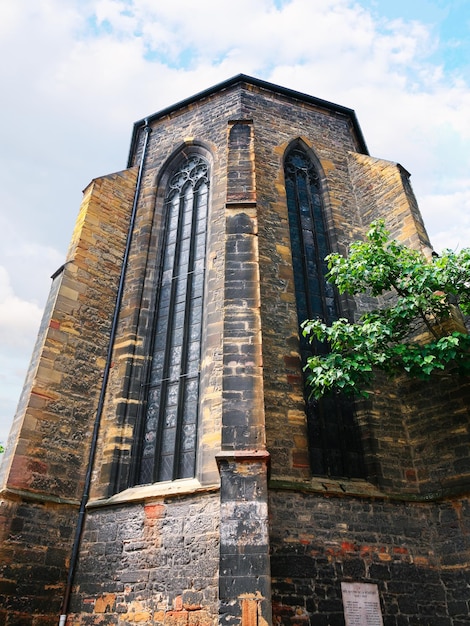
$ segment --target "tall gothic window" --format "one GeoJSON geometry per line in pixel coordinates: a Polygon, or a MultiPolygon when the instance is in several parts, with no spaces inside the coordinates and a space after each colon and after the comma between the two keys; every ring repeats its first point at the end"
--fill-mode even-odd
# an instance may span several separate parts
{"type": "MultiPolygon", "coordinates": [[[[306,319],[320,318],[329,324],[338,318],[338,305],[333,286],[326,281],[327,266],[324,259],[330,253],[318,174],[308,154],[302,147],[297,145],[288,152],[285,161],[285,178],[295,285],[296,301],[299,324],[306,319]]],[[[364,477],[364,472],[360,437],[356,426],[352,402],[340,396],[325,398],[318,402],[309,400],[306,393],[306,404],[311,468],[313,474],[340,477],[364,477]]],[[[302,365],[313,351],[320,354],[328,348],[320,343],[312,345],[301,335],[300,346],[302,365]]]]}
{"type": "Polygon", "coordinates": [[[141,447],[136,475],[136,484],[143,484],[191,477],[195,475],[199,394],[199,371],[201,347],[201,338],[209,182],[207,162],[201,156],[193,154],[186,158],[172,175],[167,186],[164,215],[165,220],[160,249],[160,267],[156,302],[152,356],[148,377],[141,447]]]}

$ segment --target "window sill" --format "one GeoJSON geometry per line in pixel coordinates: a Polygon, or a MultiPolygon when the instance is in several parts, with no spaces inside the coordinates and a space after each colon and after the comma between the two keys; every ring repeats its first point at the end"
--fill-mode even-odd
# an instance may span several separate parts
{"type": "Polygon", "coordinates": [[[120,504],[144,501],[160,497],[174,496],[205,492],[215,491],[219,489],[219,484],[203,485],[198,480],[194,479],[183,479],[152,484],[148,485],[131,487],[109,498],[92,500],[87,504],[87,508],[95,508],[120,504]]]}

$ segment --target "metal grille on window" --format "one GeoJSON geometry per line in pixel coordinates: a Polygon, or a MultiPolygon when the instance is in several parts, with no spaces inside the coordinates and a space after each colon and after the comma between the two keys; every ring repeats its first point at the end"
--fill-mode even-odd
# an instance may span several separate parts
{"type": "MultiPolygon", "coordinates": [[[[288,154],[285,160],[285,177],[298,319],[300,323],[307,319],[321,318],[328,324],[338,318],[338,308],[334,288],[326,281],[327,265],[324,259],[330,252],[323,210],[318,174],[305,150],[296,146],[288,154]]],[[[306,392],[306,407],[308,426],[311,469],[313,474],[340,477],[364,477],[364,471],[361,441],[355,419],[352,401],[340,396],[325,398],[319,402],[309,400],[306,392]]],[[[302,365],[312,352],[321,353],[327,350],[326,346],[317,342],[313,347],[301,334],[300,345],[302,365]]]]}
{"type": "Polygon", "coordinates": [[[140,466],[137,477],[137,485],[193,477],[195,472],[199,390],[199,369],[201,345],[201,336],[209,182],[208,177],[208,164],[197,154],[186,159],[170,179],[165,202],[166,225],[163,236],[160,277],[156,307],[153,354],[148,381],[148,387],[140,466]]]}

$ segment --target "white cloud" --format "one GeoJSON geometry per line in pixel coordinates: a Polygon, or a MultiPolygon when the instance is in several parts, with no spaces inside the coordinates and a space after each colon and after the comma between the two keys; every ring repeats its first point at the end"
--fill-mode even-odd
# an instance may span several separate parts
{"type": "Polygon", "coordinates": [[[0,442],[5,442],[7,437],[10,423],[14,415],[15,409],[31,355],[31,351],[37,334],[42,314],[42,308],[36,303],[19,298],[13,291],[6,269],[0,265],[0,407],[0,442]]]}
{"type": "Polygon", "coordinates": [[[16,347],[20,349],[29,348],[37,333],[42,313],[42,308],[36,303],[24,300],[15,295],[12,289],[7,271],[4,267],[0,266],[0,345],[4,348],[10,349],[16,347]]]}
{"type": "Polygon", "coordinates": [[[426,225],[433,233],[432,241],[435,249],[440,252],[445,248],[457,250],[470,246],[470,178],[465,182],[460,180],[461,188],[444,194],[430,194],[421,196],[421,206],[427,217],[426,225]]]}

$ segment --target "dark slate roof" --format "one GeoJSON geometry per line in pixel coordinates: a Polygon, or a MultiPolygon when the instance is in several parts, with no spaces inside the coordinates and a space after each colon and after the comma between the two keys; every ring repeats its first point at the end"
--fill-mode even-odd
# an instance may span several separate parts
{"type": "Polygon", "coordinates": [[[211,96],[219,92],[241,83],[249,84],[276,93],[284,95],[289,98],[298,100],[312,104],[317,107],[329,110],[333,112],[339,113],[349,118],[354,129],[359,145],[360,150],[365,154],[368,154],[366,144],[354,110],[343,106],[290,89],[259,79],[242,74],[239,74],[233,77],[161,110],[147,117],[135,122],[132,135],[128,167],[129,166],[139,131],[146,123],[151,122],[192,104],[197,101],[211,96]]]}

